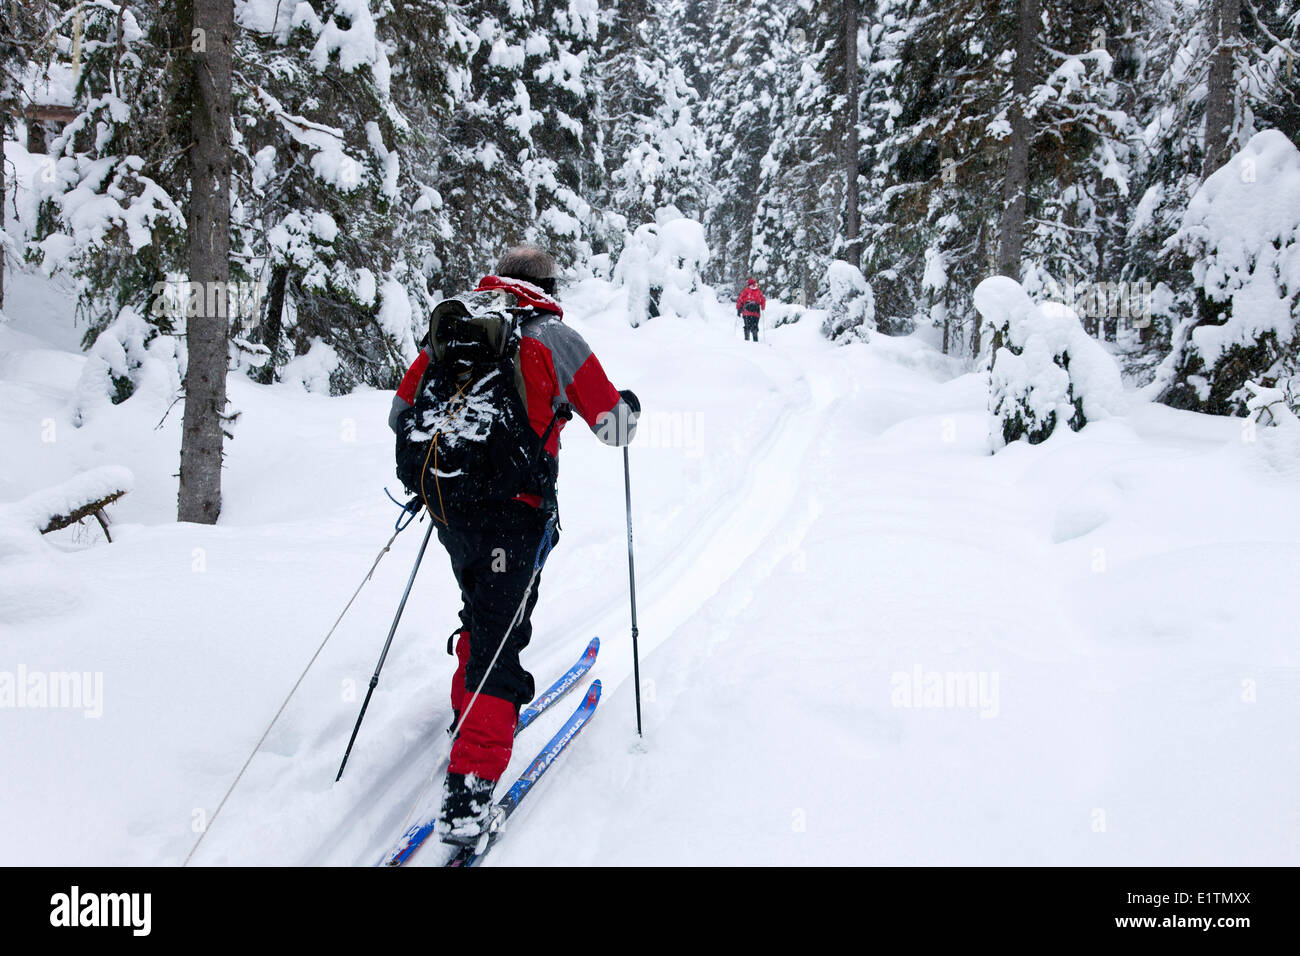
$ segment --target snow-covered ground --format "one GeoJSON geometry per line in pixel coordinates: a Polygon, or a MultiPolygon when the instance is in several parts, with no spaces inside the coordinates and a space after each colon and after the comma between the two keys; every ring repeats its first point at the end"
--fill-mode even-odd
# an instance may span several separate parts
{"type": "MultiPolygon", "coordinates": [[[[491,864],[826,863],[1300,864],[1299,656],[1291,581],[1300,562],[1300,462],[1243,436],[1242,424],[1134,401],[1127,415],[988,455],[985,385],[914,338],[831,347],[808,321],[774,330],[765,344],[743,343],[726,304],[693,319],[659,318],[629,329],[624,292],[595,279],[567,291],[568,320],[588,338],[617,384],[637,390],[648,413],[632,455],[645,739],[635,742],[621,456],[572,423],[561,458],[562,539],[545,570],[528,663],[542,686],[600,634],[600,713],[512,820],[491,864]]],[[[242,412],[227,450],[224,512],[216,528],[174,523],[180,413],[147,393],[72,426],[70,404],[83,365],[69,299],[39,278],[11,277],[0,339],[0,502],[10,503],[100,465],[130,468],[134,489],[115,506],[112,546],[93,529],[36,539],[0,504],[0,672],[102,674],[102,709],[0,708],[0,864],[177,864],[392,529],[394,479],[387,393],[363,391],[337,399],[231,376],[231,402],[242,412]]],[[[445,752],[455,588],[443,553],[431,546],[343,781],[333,775],[424,529],[402,534],[311,671],[197,854],[199,864],[371,864],[392,843],[445,752]]],[[[512,778],[573,706],[568,701],[519,741],[512,778]]]]}

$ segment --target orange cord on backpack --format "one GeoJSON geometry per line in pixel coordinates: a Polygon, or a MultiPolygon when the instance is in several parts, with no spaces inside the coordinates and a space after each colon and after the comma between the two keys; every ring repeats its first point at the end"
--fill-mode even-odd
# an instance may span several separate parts
{"type": "MultiPolygon", "coordinates": [[[[441,428],[454,416],[457,409],[453,407],[449,415],[440,422],[436,427],[430,442],[430,448],[421,471],[420,484],[420,494],[430,514],[436,521],[440,521],[445,525],[449,524],[445,515],[445,506],[441,495],[440,484],[437,474],[437,441],[441,428]],[[433,462],[435,485],[439,504],[440,512],[435,513],[427,497],[424,484],[431,457],[433,462]]],[[[453,402],[462,397],[463,390],[471,383],[467,382],[458,388],[451,400],[453,402]]]]}

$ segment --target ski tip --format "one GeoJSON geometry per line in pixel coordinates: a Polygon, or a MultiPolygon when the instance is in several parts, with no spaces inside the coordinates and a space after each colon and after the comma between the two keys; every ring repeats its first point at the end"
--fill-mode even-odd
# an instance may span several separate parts
{"type": "Polygon", "coordinates": [[[588,704],[594,704],[599,700],[601,692],[601,681],[597,679],[593,681],[588,691],[586,700],[588,704]]]}
{"type": "Polygon", "coordinates": [[[599,637],[593,637],[588,646],[584,656],[589,657],[593,657],[598,653],[600,645],[600,641],[599,637]]]}

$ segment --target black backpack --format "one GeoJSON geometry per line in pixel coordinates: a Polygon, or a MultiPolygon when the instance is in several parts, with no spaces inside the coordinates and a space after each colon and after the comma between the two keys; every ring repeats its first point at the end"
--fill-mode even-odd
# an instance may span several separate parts
{"type": "Polygon", "coordinates": [[[414,405],[397,415],[396,442],[397,475],[409,492],[420,497],[435,517],[452,526],[522,493],[538,495],[546,506],[554,506],[555,459],[543,453],[543,443],[528,421],[518,358],[521,310],[511,293],[495,290],[465,294],[440,302],[432,313],[428,342],[433,355],[416,390],[414,405]]]}

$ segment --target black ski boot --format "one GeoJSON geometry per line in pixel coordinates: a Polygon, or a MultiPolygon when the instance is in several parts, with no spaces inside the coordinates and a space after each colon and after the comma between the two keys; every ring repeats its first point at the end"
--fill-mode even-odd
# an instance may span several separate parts
{"type": "Polygon", "coordinates": [[[444,783],[442,808],[435,826],[435,832],[443,843],[461,846],[474,846],[484,832],[492,805],[492,798],[495,782],[483,779],[471,774],[448,773],[444,783]]]}

